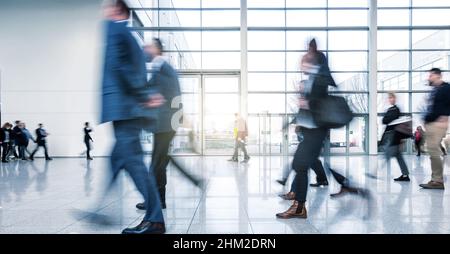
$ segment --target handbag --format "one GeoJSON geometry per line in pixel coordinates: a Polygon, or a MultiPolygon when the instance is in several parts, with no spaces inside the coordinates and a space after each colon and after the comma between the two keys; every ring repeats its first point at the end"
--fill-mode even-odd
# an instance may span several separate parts
{"type": "Polygon", "coordinates": [[[353,118],[353,113],[350,108],[345,98],[338,96],[327,95],[326,97],[318,99],[310,100],[310,108],[315,124],[319,127],[332,129],[335,128],[340,128],[346,126],[353,118]]]}

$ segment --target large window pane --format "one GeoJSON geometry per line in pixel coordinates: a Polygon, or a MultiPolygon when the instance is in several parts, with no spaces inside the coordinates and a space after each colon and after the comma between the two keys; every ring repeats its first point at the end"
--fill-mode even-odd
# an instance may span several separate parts
{"type": "Polygon", "coordinates": [[[409,47],[409,31],[405,30],[379,30],[377,34],[377,43],[378,49],[408,49],[409,47]]]}
{"type": "Polygon", "coordinates": [[[378,75],[378,85],[377,89],[379,90],[383,90],[387,91],[392,90],[408,90],[409,88],[409,84],[408,80],[409,75],[408,72],[379,72],[378,75]]]}
{"type": "Polygon", "coordinates": [[[413,6],[426,6],[424,7],[431,6],[446,7],[450,7],[450,1],[448,0],[413,0],[413,6]]]}
{"type": "Polygon", "coordinates": [[[275,8],[281,8],[285,7],[285,1],[283,0],[247,0],[247,7],[250,8],[266,8],[270,7],[275,8]]]}
{"type": "Polygon", "coordinates": [[[365,10],[329,10],[328,13],[328,26],[367,26],[368,18],[368,12],[365,10]]]}
{"type": "Polygon", "coordinates": [[[201,53],[185,52],[169,52],[171,53],[166,53],[166,55],[169,59],[171,64],[177,69],[200,69],[201,67],[201,53]]]}
{"type": "Polygon", "coordinates": [[[449,14],[450,10],[448,9],[413,9],[412,16],[412,25],[415,26],[443,26],[450,25],[450,21],[449,14]]]}
{"type": "Polygon", "coordinates": [[[377,6],[380,7],[409,7],[409,0],[378,0],[377,2],[377,6]]]}
{"type": "Polygon", "coordinates": [[[236,92],[236,94],[239,90],[239,78],[237,77],[223,77],[217,76],[219,77],[205,77],[204,79],[205,93],[236,92]]]}
{"type": "Polygon", "coordinates": [[[249,73],[248,76],[248,91],[285,91],[285,74],[283,73],[249,73]]]}
{"type": "MultiPolygon", "coordinates": [[[[377,11],[378,16],[377,23],[378,26],[408,26],[409,24],[409,11],[408,9],[402,10],[395,9],[395,10],[386,9],[386,10],[382,9],[377,11]]],[[[406,2],[408,1],[403,1],[406,2]]]]}
{"type": "Polygon", "coordinates": [[[290,50],[307,50],[308,46],[308,42],[309,43],[311,39],[315,38],[319,50],[325,50],[326,48],[326,43],[327,33],[324,31],[287,31],[286,38],[287,36],[287,49],[290,50]]]}
{"type": "Polygon", "coordinates": [[[427,111],[427,107],[428,99],[430,95],[430,93],[412,93],[412,112],[425,112],[427,111]]]}
{"type": "MultiPolygon", "coordinates": [[[[409,94],[407,93],[396,93],[396,104],[399,108],[402,113],[408,113],[409,111],[409,94]]],[[[391,108],[391,106],[388,101],[388,93],[378,93],[377,98],[377,112],[380,113],[385,113],[390,106],[391,108]]]]}
{"type": "Polygon", "coordinates": [[[248,52],[248,65],[249,71],[285,71],[285,53],[273,52],[248,52]]]}
{"type": "Polygon", "coordinates": [[[180,76],[179,79],[181,91],[183,93],[199,93],[200,91],[200,77],[195,76],[195,77],[184,76],[180,76]]]}
{"type": "Polygon", "coordinates": [[[286,7],[289,8],[297,8],[316,7],[326,7],[326,0],[313,0],[315,1],[307,0],[286,0],[286,7]]]}
{"type": "Polygon", "coordinates": [[[363,71],[367,70],[367,52],[329,52],[328,55],[330,67],[331,71],[363,71]]]}
{"type": "Polygon", "coordinates": [[[329,35],[329,42],[328,49],[331,50],[367,50],[368,46],[368,35],[366,31],[330,31],[328,35],[329,35]]]}
{"type": "Polygon", "coordinates": [[[248,94],[248,109],[249,113],[262,113],[268,111],[268,113],[285,113],[285,94],[255,94],[251,93],[253,94],[248,94]]]}
{"type": "Polygon", "coordinates": [[[326,11],[324,10],[287,10],[286,13],[287,27],[321,27],[326,26],[326,11]]]}
{"type": "Polygon", "coordinates": [[[238,11],[208,11],[204,10],[203,12],[202,10],[202,26],[205,27],[239,27],[240,25],[240,12],[238,11]]]}
{"type": "Polygon", "coordinates": [[[332,73],[332,75],[337,85],[337,88],[330,87],[330,91],[336,90],[341,91],[367,91],[368,79],[367,80],[368,76],[367,73],[332,73]]]}
{"type": "MultiPolygon", "coordinates": [[[[202,3],[202,7],[205,8],[240,8],[240,0],[203,0],[202,3]]],[[[184,0],[180,0],[178,1],[182,1],[184,0]]]]}
{"type": "Polygon", "coordinates": [[[200,27],[200,11],[193,11],[191,10],[187,11],[183,11],[177,10],[179,11],[165,10],[160,10],[159,13],[159,26],[162,27],[200,27]]]}
{"type": "Polygon", "coordinates": [[[450,30],[412,30],[412,45],[413,49],[450,49],[450,45],[449,41],[450,35],[450,30]]]}
{"type": "Polygon", "coordinates": [[[440,68],[443,70],[448,70],[450,66],[449,65],[449,61],[450,51],[426,51],[422,52],[414,51],[412,53],[412,66],[413,70],[428,70],[434,67],[440,68]]]}
{"type": "Polygon", "coordinates": [[[240,69],[240,53],[238,52],[215,52],[213,53],[202,53],[202,65],[203,69],[234,69],[232,70],[240,69]]]}
{"type": "Polygon", "coordinates": [[[262,10],[264,11],[258,10],[249,10],[247,14],[248,16],[248,26],[251,27],[284,27],[285,25],[285,16],[284,11],[270,11],[262,10]]]}
{"type": "MultiPolygon", "coordinates": [[[[162,8],[200,8],[200,0],[159,0],[159,7],[162,8]]],[[[157,7],[157,1],[153,1],[152,0],[148,1],[138,1],[141,2],[146,3],[150,3],[154,2],[155,4],[154,8],[155,7],[157,7]]]]}
{"type": "Polygon", "coordinates": [[[368,7],[368,1],[366,0],[328,0],[328,6],[331,7],[368,7]]]}
{"type": "Polygon", "coordinates": [[[394,52],[388,51],[390,52],[378,52],[378,68],[380,71],[387,70],[408,70],[409,68],[409,52],[403,52],[405,51],[398,52],[394,52]]]}
{"type": "Polygon", "coordinates": [[[227,114],[225,113],[233,114],[237,112],[239,112],[239,98],[237,94],[207,94],[205,97],[205,105],[204,109],[206,114],[227,114]]]}
{"type": "Polygon", "coordinates": [[[285,50],[285,33],[278,31],[248,31],[248,50],[285,50]]]}
{"type": "Polygon", "coordinates": [[[228,31],[212,32],[208,31],[202,33],[202,44],[203,50],[240,50],[240,32],[236,31],[228,31]]]}
{"type": "MultiPolygon", "coordinates": [[[[169,31],[171,32],[161,31],[159,37],[166,46],[166,50],[201,50],[201,32],[190,32],[192,31],[179,32],[169,31]]],[[[151,40],[151,38],[148,39],[151,40]]]]}

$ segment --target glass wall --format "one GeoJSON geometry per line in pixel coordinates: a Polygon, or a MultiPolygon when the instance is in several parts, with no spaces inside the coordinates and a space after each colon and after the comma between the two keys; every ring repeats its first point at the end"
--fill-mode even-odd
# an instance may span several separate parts
{"type": "MultiPolygon", "coordinates": [[[[201,76],[188,75],[182,79],[183,93],[183,104],[190,105],[188,114],[192,128],[185,131],[202,144],[197,146],[197,152],[204,153],[204,144],[215,146],[214,140],[204,141],[202,137],[206,129],[212,133],[225,133],[224,126],[232,125],[232,110],[248,111],[249,129],[254,130],[260,129],[262,115],[271,119],[280,119],[284,125],[297,111],[296,87],[300,81],[308,78],[299,71],[299,60],[306,52],[308,41],[313,38],[317,40],[318,46],[327,56],[332,74],[339,86],[330,92],[346,97],[356,116],[355,120],[344,128],[331,131],[329,139],[331,153],[367,153],[368,142],[368,100],[369,0],[247,0],[247,8],[242,11],[240,0],[128,0],[133,8],[132,26],[137,37],[144,43],[154,37],[162,37],[170,61],[181,73],[228,72],[238,73],[242,66],[248,69],[247,78],[243,83],[248,93],[242,94],[240,87],[235,92],[232,81],[217,86],[221,89],[207,92],[202,84],[201,76]],[[230,110],[221,114],[204,112],[206,103],[217,103],[229,97],[230,110]],[[246,42],[241,37],[241,12],[247,16],[246,42]],[[247,58],[247,65],[241,66],[241,57],[247,58]],[[247,44],[247,52],[241,51],[242,42],[247,44]],[[248,103],[240,106],[241,97],[248,103]]],[[[399,106],[403,112],[412,116],[415,128],[419,124],[430,88],[426,85],[427,71],[432,67],[438,67],[444,70],[444,79],[449,80],[450,46],[450,0],[378,0],[377,63],[377,110],[379,118],[378,140],[384,129],[380,120],[387,107],[386,98],[388,92],[396,92],[399,106]]],[[[298,141],[293,131],[285,131],[279,139],[277,130],[276,144],[269,144],[277,148],[273,151],[293,151],[298,141]]],[[[266,134],[251,133],[251,150],[261,150],[260,137],[266,134]]],[[[186,151],[185,142],[179,142],[178,151],[186,151]]]]}
{"type": "MultiPolygon", "coordinates": [[[[377,110],[379,114],[379,120],[378,139],[380,139],[384,129],[381,124],[383,113],[389,106],[386,101],[388,92],[395,92],[397,96],[397,102],[402,112],[413,117],[413,128],[423,124],[422,117],[426,107],[426,102],[431,87],[427,84],[428,70],[434,67],[444,70],[444,80],[449,80],[450,60],[450,19],[446,18],[450,13],[450,1],[446,0],[440,1],[408,0],[404,1],[378,0],[378,68],[378,91],[377,110]]],[[[411,142],[404,150],[411,151],[412,147],[411,142]]]]}

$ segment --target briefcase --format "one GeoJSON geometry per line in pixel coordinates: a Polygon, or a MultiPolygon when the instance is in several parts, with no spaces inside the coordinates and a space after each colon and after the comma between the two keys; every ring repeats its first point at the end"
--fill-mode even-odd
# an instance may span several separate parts
{"type": "Polygon", "coordinates": [[[346,126],[353,118],[353,113],[350,108],[345,98],[338,96],[329,95],[323,98],[311,100],[309,105],[315,124],[319,127],[327,128],[331,129],[336,128],[340,128],[346,126]]]}

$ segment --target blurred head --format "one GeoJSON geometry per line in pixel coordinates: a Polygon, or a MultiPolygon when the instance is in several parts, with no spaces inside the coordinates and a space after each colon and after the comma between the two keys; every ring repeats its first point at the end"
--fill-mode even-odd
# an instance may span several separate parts
{"type": "Polygon", "coordinates": [[[38,125],[39,128],[42,128],[44,126],[42,125],[44,124],[40,123],[38,125]]]}
{"type": "Polygon", "coordinates": [[[11,124],[8,122],[7,122],[1,127],[4,129],[9,129],[11,124]]]}
{"type": "Polygon", "coordinates": [[[89,122],[85,122],[85,126],[88,127],[89,126],[89,122]]]}
{"type": "Polygon", "coordinates": [[[419,126],[418,125],[417,130],[421,131],[419,130],[422,130],[422,128],[423,127],[419,126]]]}
{"type": "Polygon", "coordinates": [[[234,114],[236,119],[239,118],[240,114],[239,116],[239,113],[236,113],[234,114]]]}
{"type": "Polygon", "coordinates": [[[124,0],[105,0],[103,4],[103,13],[105,18],[115,21],[125,20],[129,18],[130,13],[130,9],[124,0]]]}
{"type": "Polygon", "coordinates": [[[429,85],[440,85],[442,82],[442,71],[438,68],[433,68],[429,71],[429,75],[428,79],[429,85]]]}
{"type": "Polygon", "coordinates": [[[21,124],[20,122],[18,126],[20,126],[18,127],[22,129],[25,128],[25,124],[21,122],[21,124]]]}
{"type": "Polygon", "coordinates": [[[15,125],[19,125],[20,124],[20,120],[16,120],[15,123],[15,125]]]}
{"type": "Polygon", "coordinates": [[[151,43],[147,45],[144,47],[144,51],[153,58],[157,56],[161,56],[164,49],[163,45],[160,39],[158,38],[153,38],[151,43]]]}
{"type": "Polygon", "coordinates": [[[389,93],[388,96],[388,101],[390,105],[395,105],[396,103],[396,97],[395,93],[389,93]]]}

